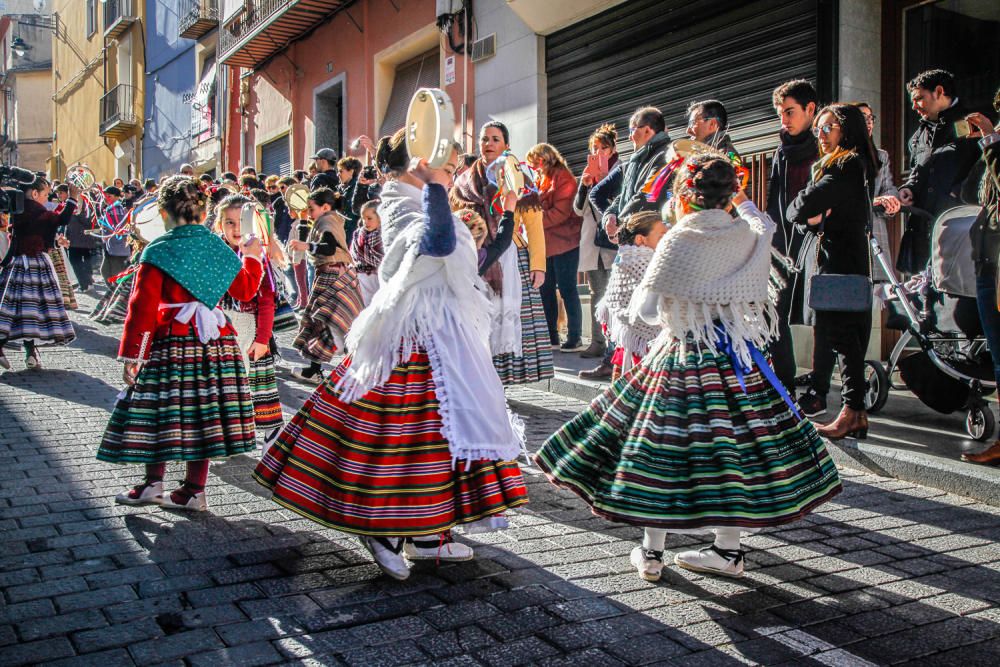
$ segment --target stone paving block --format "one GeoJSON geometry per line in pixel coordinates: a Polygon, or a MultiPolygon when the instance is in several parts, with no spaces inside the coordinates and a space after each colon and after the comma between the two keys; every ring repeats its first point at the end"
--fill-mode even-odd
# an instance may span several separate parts
{"type": "Polygon", "coordinates": [[[498,610],[482,600],[470,600],[456,603],[452,605],[422,612],[421,616],[429,623],[440,630],[448,630],[471,624],[482,619],[499,614],[498,610]]]}
{"type": "Polygon", "coordinates": [[[152,618],[125,623],[121,623],[99,629],[82,631],[74,634],[72,638],[75,645],[80,653],[87,653],[122,647],[126,648],[131,645],[140,642],[162,636],[164,633],[162,629],[152,618]]]}
{"type": "Polygon", "coordinates": [[[475,653],[486,648],[498,645],[498,641],[487,633],[483,629],[473,625],[460,628],[456,630],[442,632],[426,635],[416,640],[417,645],[434,659],[436,664],[438,660],[454,656],[475,653]]]}
{"type": "Polygon", "coordinates": [[[129,621],[152,617],[165,613],[175,613],[183,610],[183,602],[178,594],[153,597],[117,604],[104,608],[104,611],[112,623],[123,623],[129,621]]]}
{"type": "Polygon", "coordinates": [[[598,648],[591,648],[585,650],[565,655],[545,659],[537,663],[541,667],[579,667],[583,666],[592,667],[615,667],[626,664],[620,660],[613,657],[598,648]]]}
{"type": "Polygon", "coordinates": [[[83,630],[101,627],[107,625],[104,615],[98,610],[84,610],[65,614],[50,616],[28,620],[18,624],[17,629],[22,641],[30,641],[47,637],[71,633],[78,630],[83,630]]]}
{"type": "Polygon", "coordinates": [[[251,667],[278,663],[283,661],[282,655],[269,643],[264,641],[196,654],[187,658],[188,663],[193,667],[216,667],[220,665],[238,665],[242,667],[251,667]]]}
{"type": "Polygon", "coordinates": [[[110,588],[105,588],[61,596],[54,599],[58,609],[63,612],[81,609],[110,606],[116,603],[132,601],[138,598],[132,586],[123,585],[110,588]]]}
{"type": "Polygon", "coordinates": [[[188,601],[196,607],[209,606],[263,597],[261,590],[255,585],[251,583],[242,583],[225,586],[208,587],[197,590],[190,590],[185,594],[188,601]]]}
{"type": "Polygon", "coordinates": [[[233,567],[226,569],[207,568],[202,571],[207,572],[211,572],[211,576],[214,582],[220,585],[226,585],[238,583],[255,581],[275,577],[280,575],[281,571],[271,563],[263,563],[261,564],[238,567],[233,567]]]}
{"type": "Polygon", "coordinates": [[[0,665],[7,667],[16,667],[22,665],[37,664],[43,662],[73,656],[74,652],[69,640],[64,637],[54,637],[47,639],[20,643],[0,649],[0,665]]]}
{"type": "Polygon", "coordinates": [[[331,580],[321,572],[311,572],[302,574],[260,580],[255,583],[268,597],[276,597],[289,594],[305,592],[330,586],[331,580]]]}
{"type": "Polygon", "coordinates": [[[402,664],[420,663],[428,658],[413,641],[406,640],[394,644],[382,646],[375,648],[362,648],[344,652],[340,657],[344,663],[353,667],[397,667],[402,664]]]}
{"type": "Polygon", "coordinates": [[[41,598],[51,597],[88,590],[87,582],[82,577],[68,577],[60,579],[10,587],[5,591],[9,602],[16,603],[41,598]]]}
{"type": "Polygon", "coordinates": [[[628,664],[633,665],[639,665],[668,660],[682,656],[690,653],[689,649],[659,633],[639,636],[608,645],[604,650],[628,664]]]}
{"type": "Polygon", "coordinates": [[[513,641],[509,641],[493,647],[478,652],[475,657],[482,662],[493,667],[506,667],[516,665],[533,664],[545,658],[553,656],[559,653],[558,649],[536,637],[528,637],[513,641]]]}
{"type": "Polygon", "coordinates": [[[251,619],[265,618],[270,616],[286,614],[292,615],[298,618],[303,618],[313,614],[323,613],[323,608],[306,595],[296,595],[273,599],[262,599],[258,594],[258,599],[246,599],[238,601],[237,605],[251,619]]]}
{"type": "Polygon", "coordinates": [[[225,647],[215,633],[207,629],[197,629],[135,644],[130,647],[129,651],[138,665],[148,665],[178,659],[204,651],[225,647]]]}
{"type": "Polygon", "coordinates": [[[628,609],[602,598],[592,598],[561,602],[548,605],[546,609],[566,621],[573,622],[580,622],[616,616],[626,613],[628,609]]]}
{"type": "Polygon", "coordinates": [[[96,653],[91,653],[75,657],[58,660],[52,662],[46,663],[46,667],[133,667],[135,664],[128,652],[124,649],[113,649],[115,650],[104,651],[96,653]]]}
{"type": "Polygon", "coordinates": [[[164,574],[157,565],[143,565],[136,567],[121,568],[111,571],[85,575],[84,578],[92,588],[102,588],[125,584],[135,584],[145,582],[164,580],[164,574]]]}

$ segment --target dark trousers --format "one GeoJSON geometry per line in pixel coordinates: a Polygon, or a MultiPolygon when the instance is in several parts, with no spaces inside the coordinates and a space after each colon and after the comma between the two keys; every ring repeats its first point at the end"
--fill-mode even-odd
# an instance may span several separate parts
{"type": "Polygon", "coordinates": [[[106,252],[101,266],[100,271],[105,283],[112,277],[124,271],[127,267],[128,257],[111,255],[106,252]]]}
{"type": "Polygon", "coordinates": [[[591,335],[592,341],[601,344],[606,343],[606,339],[596,316],[596,305],[604,297],[609,279],[610,275],[610,268],[604,268],[602,259],[598,256],[598,268],[586,272],[591,298],[590,297],[591,335]]]}
{"type": "Polygon", "coordinates": [[[93,259],[95,254],[95,250],[69,247],[67,250],[68,259],[81,290],[86,291],[93,283],[93,259]]]}
{"type": "Polygon", "coordinates": [[[1000,312],[997,307],[997,294],[995,282],[996,276],[995,269],[985,269],[976,279],[978,311],[993,363],[995,379],[1000,383],[1000,312]]]}
{"type": "Polygon", "coordinates": [[[788,391],[793,391],[796,366],[792,335],[789,322],[789,314],[791,310],[793,288],[791,283],[780,291],[776,310],[778,314],[777,338],[770,343],[769,348],[772,364],[776,375],[788,391]]]}
{"type": "MultiPolygon", "coordinates": [[[[842,401],[848,407],[855,410],[865,410],[864,400],[867,389],[864,372],[866,353],[871,333],[872,317],[870,310],[863,312],[816,312],[816,322],[814,328],[815,346],[820,349],[829,349],[838,355],[843,384],[842,401]]],[[[833,364],[826,375],[828,391],[830,374],[833,364]]],[[[813,386],[824,396],[823,386],[813,386]]]]}
{"type": "Polygon", "coordinates": [[[582,332],[582,311],[577,284],[577,271],[579,263],[579,247],[564,253],[546,258],[546,278],[540,289],[540,294],[547,323],[551,342],[556,345],[559,339],[557,326],[558,314],[558,301],[556,295],[557,288],[563,299],[568,319],[568,341],[579,342],[582,332]]]}

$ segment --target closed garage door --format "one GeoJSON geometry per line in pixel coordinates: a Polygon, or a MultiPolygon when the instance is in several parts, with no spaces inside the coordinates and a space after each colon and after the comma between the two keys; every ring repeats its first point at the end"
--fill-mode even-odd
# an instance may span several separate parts
{"type": "Polygon", "coordinates": [[[263,175],[272,175],[287,176],[291,174],[291,165],[289,145],[289,136],[286,135],[261,145],[261,156],[260,173],[263,175]]]}
{"type": "Polygon", "coordinates": [[[629,116],[640,106],[653,105],[664,111],[672,138],[683,137],[686,107],[694,100],[713,98],[723,101],[730,115],[730,134],[743,155],[773,149],[777,144],[777,120],[769,97],[774,87],[788,79],[805,78],[817,83],[822,99],[831,99],[835,78],[837,18],[835,0],[775,0],[733,3],[726,0],[632,0],[546,37],[546,52],[548,141],[560,149],[577,171],[584,166],[588,135],[603,122],[615,122],[622,152],[632,151],[626,135],[629,116]]]}

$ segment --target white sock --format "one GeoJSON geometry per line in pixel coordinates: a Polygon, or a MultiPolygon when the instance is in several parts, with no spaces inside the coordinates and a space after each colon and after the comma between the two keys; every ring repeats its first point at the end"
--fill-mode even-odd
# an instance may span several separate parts
{"type": "Polygon", "coordinates": [[[727,527],[714,530],[716,537],[713,545],[722,550],[735,551],[740,550],[741,536],[741,528],[727,527]]]}
{"type": "Polygon", "coordinates": [[[642,546],[646,550],[663,551],[665,547],[666,530],[662,529],[649,528],[645,528],[642,546]]]}

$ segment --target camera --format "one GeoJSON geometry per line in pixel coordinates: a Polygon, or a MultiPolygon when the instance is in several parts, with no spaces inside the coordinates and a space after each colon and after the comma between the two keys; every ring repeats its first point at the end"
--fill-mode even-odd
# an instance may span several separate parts
{"type": "Polygon", "coordinates": [[[370,180],[375,180],[377,177],[377,172],[375,166],[369,165],[362,168],[361,177],[370,180]]]}
{"type": "Polygon", "coordinates": [[[24,202],[24,193],[15,186],[23,183],[33,183],[37,176],[34,172],[17,167],[6,165],[0,165],[0,213],[18,214],[23,212],[24,202]]]}

